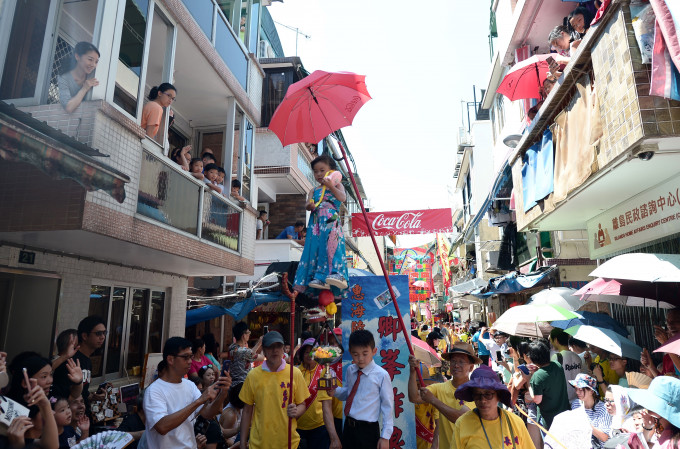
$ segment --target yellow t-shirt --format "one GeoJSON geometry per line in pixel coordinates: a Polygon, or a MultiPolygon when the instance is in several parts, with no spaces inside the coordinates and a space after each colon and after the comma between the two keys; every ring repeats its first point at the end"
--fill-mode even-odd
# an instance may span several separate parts
{"type": "MultiPolygon", "coordinates": [[[[239,396],[244,403],[253,405],[253,416],[250,431],[249,448],[254,449],[279,449],[281,445],[280,439],[271,436],[287,435],[288,429],[288,418],[287,413],[290,373],[291,366],[287,365],[284,369],[278,372],[263,371],[262,366],[253,369],[248,373],[239,396]]],[[[293,403],[300,404],[310,395],[304,377],[298,368],[293,368],[293,403]]],[[[297,449],[300,439],[296,431],[296,420],[292,421],[292,447],[297,449]]]]}
{"type": "Polygon", "coordinates": [[[600,361],[599,355],[595,358],[594,363],[598,363],[602,366],[603,376],[604,381],[611,385],[618,385],[619,377],[614,370],[611,369],[610,365],[609,360],[600,361]]]}
{"type": "MultiPolygon", "coordinates": [[[[333,397],[332,400],[332,404],[333,414],[334,418],[337,418],[342,419],[344,415],[344,405],[343,401],[338,400],[337,398],[333,397]]],[[[337,381],[338,383],[338,387],[342,387],[342,382],[338,377],[337,381]]]]}
{"type": "MultiPolygon", "coordinates": [[[[415,404],[415,413],[416,419],[422,423],[429,430],[434,433],[436,420],[439,418],[439,412],[432,404],[424,403],[419,404],[415,404]]],[[[416,433],[417,449],[428,449],[431,447],[431,443],[423,439],[416,433]]]]}
{"type": "Polygon", "coordinates": [[[426,339],[430,331],[428,330],[426,331],[419,331],[418,333],[419,337],[422,341],[426,341],[426,339]]]}
{"type": "MultiPolygon", "coordinates": [[[[461,410],[464,406],[471,410],[475,407],[474,403],[465,402],[455,398],[455,393],[456,387],[454,387],[451,381],[434,384],[427,386],[427,387],[438,399],[447,405],[457,410],[461,410]]],[[[453,441],[454,423],[448,420],[445,416],[440,414],[439,419],[439,447],[444,448],[450,448],[453,441]]]]}
{"type": "Polygon", "coordinates": [[[491,421],[483,420],[484,429],[480,424],[479,416],[473,411],[469,411],[459,418],[455,425],[455,436],[452,446],[439,446],[442,447],[451,447],[454,449],[489,449],[489,442],[493,448],[513,449],[512,440],[514,439],[516,449],[536,449],[530,437],[526,427],[521,419],[512,413],[502,410],[502,436],[501,432],[500,418],[491,421]],[[512,433],[508,427],[507,415],[512,427],[512,433]],[[488,437],[488,443],[484,431],[485,429],[488,437]]]}
{"type": "MultiPolygon", "coordinates": [[[[331,400],[331,398],[325,390],[317,389],[317,396],[301,417],[297,421],[297,427],[302,430],[312,430],[324,425],[322,407],[322,401],[331,400]]],[[[302,364],[298,366],[305,380],[305,385],[309,388],[318,364],[315,363],[315,367],[310,370],[306,370],[302,364]]]]}

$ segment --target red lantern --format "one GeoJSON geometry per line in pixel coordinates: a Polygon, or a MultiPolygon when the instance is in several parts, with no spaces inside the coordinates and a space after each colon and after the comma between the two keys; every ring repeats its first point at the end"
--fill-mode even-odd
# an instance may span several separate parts
{"type": "Polygon", "coordinates": [[[322,290],[319,295],[318,304],[324,307],[328,305],[333,302],[334,302],[334,297],[333,293],[329,290],[322,290]]]}

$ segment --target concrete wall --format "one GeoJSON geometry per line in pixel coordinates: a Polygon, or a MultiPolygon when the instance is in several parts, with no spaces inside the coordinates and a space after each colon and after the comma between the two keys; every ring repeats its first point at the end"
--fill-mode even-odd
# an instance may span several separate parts
{"type": "MultiPolygon", "coordinates": [[[[34,270],[43,271],[56,274],[61,278],[61,286],[58,297],[55,336],[63,330],[77,327],[79,321],[87,315],[89,306],[91,286],[98,281],[110,281],[121,286],[155,287],[166,292],[165,314],[166,336],[184,335],[186,309],[187,277],[162,273],[90,260],[82,260],[75,256],[36,252],[35,264],[31,265],[18,263],[19,248],[7,246],[0,246],[0,266],[27,270],[27,274],[34,270]]],[[[41,346],[47,343],[41,341],[41,346]]],[[[46,316],[49,311],[44,311],[46,316]]]]}
{"type": "Polygon", "coordinates": [[[292,225],[297,221],[303,221],[306,225],[306,210],[304,209],[305,195],[282,195],[278,194],[276,202],[269,205],[269,219],[271,222],[268,234],[270,239],[274,238],[282,232],[285,227],[292,225]]]}

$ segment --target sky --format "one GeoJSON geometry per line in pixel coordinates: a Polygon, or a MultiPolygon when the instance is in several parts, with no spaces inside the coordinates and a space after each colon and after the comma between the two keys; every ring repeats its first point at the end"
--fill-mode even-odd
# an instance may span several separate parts
{"type": "MultiPolygon", "coordinates": [[[[461,122],[462,101],[473,101],[473,85],[477,86],[477,100],[482,88],[486,88],[490,66],[488,42],[489,1],[435,0],[420,2],[401,0],[287,0],[273,3],[268,9],[275,21],[300,30],[311,37],[297,36],[297,52],[306,70],[349,71],[365,75],[369,93],[373,99],[364,105],[356,116],[352,126],[341,129],[354,158],[372,211],[380,211],[443,208],[452,206],[447,186],[452,185],[458,132],[461,122]]],[[[277,24],[277,28],[286,56],[296,56],[296,33],[277,24]]]]}

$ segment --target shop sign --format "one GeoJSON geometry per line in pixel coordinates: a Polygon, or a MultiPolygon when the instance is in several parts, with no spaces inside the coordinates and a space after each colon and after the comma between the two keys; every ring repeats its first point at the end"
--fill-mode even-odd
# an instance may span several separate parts
{"type": "MultiPolygon", "coordinates": [[[[349,334],[356,329],[365,329],[373,332],[378,351],[374,357],[374,362],[385,369],[391,377],[394,400],[394,429],[389,443],[390,448],[416,448],[415,412],[414,404],[408,401],[408,382],[410,371],[408,360],[409,353],[402,329],[383,276],[357,276],[350,278],[348,298],[342,301],[342,344],[344,348],[349,348],[349,334]]],[[[409,292],[409,277],[404,275],[389,276],[395,292],[409,292]]],[[[396,297],[405,324],[410,324],[408,295],[402,294],[396,297]]],[[[344,351],[343,356],[343,371],[346,375],[346,370],[352,361],[349,351],[344,351]]]]}
{"type": "MultiPolygon", "coordinates": [[[[407,211],[377,212],[372,212],[367,214],[370,225],[375,235],[382,236],[412,234],[445,233],[453,232],[452,223],[452,215],[450,207],[443,209],[438,209],[407,211]]],[[[355,237],[369,236],[369,231],[366,222],[362,213],[354,213],[352,216],[352,235],[355,237]]]]}
{"type": "Polygon", "coordinates": [[[588,221],[587,225],[590,257],[592,259],[601,258],[610,254],[680,232],[680,178],[673,177],[625,201],[588,221]]]}

